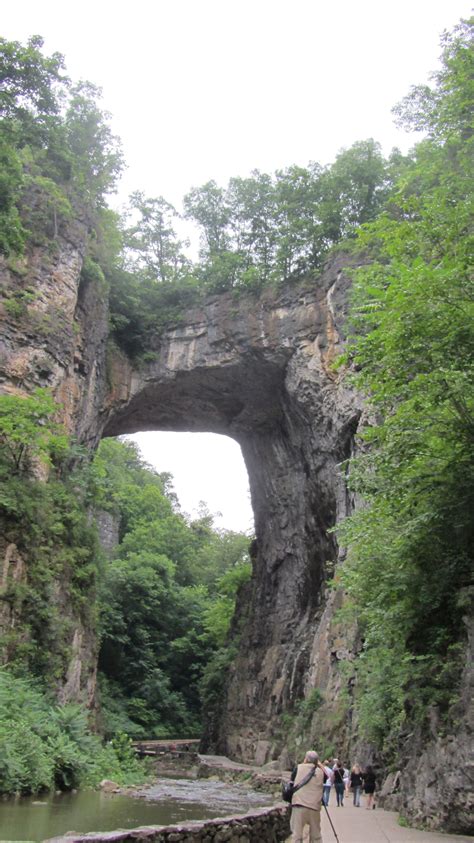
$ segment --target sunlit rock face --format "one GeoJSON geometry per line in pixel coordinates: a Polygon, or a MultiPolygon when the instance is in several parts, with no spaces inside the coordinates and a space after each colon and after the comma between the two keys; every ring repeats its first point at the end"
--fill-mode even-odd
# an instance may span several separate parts
{"type": "Polygon", "coordinates": [[[338,558],[338,547],[331,529],[350,507],[340,464],[349,456],[360,413],[360,401],[344,385],[333,364],[342,350],[342,328],[348,283],[344,258],[337,259],[311,287],[265,292],[260,299],[223,294],[210,299],[202,308],[188,311],[182,324],[155,341],[156,360],[138,371],[119,355],[114,357],[110,370],[111,385],[104,436],[148,430],[210,431],[231,436],[240,443],[248,471],[257,537],[254,556],[254,578],[240,599],[235,627],[240,636],[239,655],[232,667],[226,705],[219,720],[207,723],[205,747],[262,764],[281,755],[285,741],[279,730],[281,714],[315,685],[331,697],[338,693],[341,680],[337,660],[353,657],[339,627],[332,622],[334,595],[325,588],[338,558]]]}

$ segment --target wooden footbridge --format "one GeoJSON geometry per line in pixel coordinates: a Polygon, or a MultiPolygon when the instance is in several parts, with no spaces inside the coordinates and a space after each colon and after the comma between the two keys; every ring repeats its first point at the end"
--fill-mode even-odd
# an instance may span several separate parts
{"type": "Polygon", "coordinates": [[[138,755],[143,756],[157,756],[164,755],[174,757],[179,757],[193,755],[197,755],[200,743],[199,739],[180,739],[178,740],[167,739],[163,740],[145,740],[131,742],[138,755]]]}

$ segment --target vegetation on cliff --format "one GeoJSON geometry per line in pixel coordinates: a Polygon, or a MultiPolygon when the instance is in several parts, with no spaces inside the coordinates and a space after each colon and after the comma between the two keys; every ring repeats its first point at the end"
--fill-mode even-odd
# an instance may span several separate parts
{"type": "Polygon", "coordinates": [[[3,662],[14,663],[36,677],[47,677],[50,684],[56,688],[63,681],[71,654],[65,642],[77,619],[86,627],[94,627],[96,612],[88,596],[92,596],[99,563],[99,551],[97,537],[83,505],[84,473],[78,465],[73,471],[69,468],[71,457],[78,456],[70,449],[68,439],[55,417],[58,408],[46,390],[38,390],[29,398],[4,394],[0,399],[0,516],[2,543],[16,548],[14,556],[4,570],[4,583],[0,597],[4,624],[2,639],[3,662]],[[69,618],[62,610],[65,601],[69,604],[69,618]],[[48,482],[38,479],[47,469],[48,482]]]}
{"type": "Polygon", "coordinates": [[[104,746],[98,736],[91,733],[86,712],[80,705],[70,704],[59,706],[30,678],[16,676],[3,668],[0,672],[0,793],[31,793],[52,789],[68,790],[83,785],[96,785],[105,777],[112,778],[119,783],[133,784],[143,782],[147,776],[146,768],[137,760],[127,736],[119,733],[108,745],[104,746]]]}
{"type": "Polygon", "coordinates": [[[431,720],[442,732],[455,720],[465,648],[466,619],[472,604],[474,475],[474,290],[472,274],[473,158],[472,104],[474,97],[474,54],[472,48],[472,23],[462,23],[443,39],[442,69],[434,76],[434,87],[416,87],[397,109],[399,120],[425,132],[425,139],[417,145],[391,195],[385,212],[358,233],[358,244],[372,255],[372,262],[355,273],[352,310],[352,332],[348,354],[357,371],[353,381],[367,396],[374,418],[364,429],[362,453],[350,464],[351,486],[364,497],[365,504],[341,529],[339,538],[351,547],[341,578],[364,636],[363,650],[357,662],[357,710],[361,734],[393,756],[406,732],[431,720]]]}
{"type": "Polygon", "coordinates": [[[25,46],[0,38],[0,159],[2,166],[0,181],[0,251],[7,255],[21,252],[28,238],[41,242],[57,237],[62,220],[70,218],[73,212],[87,213],[91,220],[97,221],[97,215],[104,202],[104,196],[112,190],[122,167],[122,158],[118,141],[112,134],[107,122],[107,115],[99,109],[100,90],[89,83],[72,84],[64,71],[64,57],[58,52],[47,58],[41,51],[43,40],[34,35],[25,46]]]}
{"type": "Polygon", "coordinates": [[[297,282],[312,276],[322,266],[332,247],[353,235],[358,225],[373,219],[382,208],[402,158],[397,150],[385,161],[378,143],[370,138],[340,152],[331,166],[322,166],[313,162],[306,168],[293,166],[272,175],[255,171],[247,178],[232,178],[225,189],[212,181],[191,190],[184,198],[184,217],[196,224],[200,232],[199,260],[193,263],[186,257],[184,244],[175,233],[178,212],[161,197],[149,199],[138,192],[131,197],[129,218],[124,225],[124,256],[111,275],[111,318],[116,341],[133,357],[140,357],[164,326],[178,320],[186,307],[212,292],[233,291],[236,295],[245,291],[258,295],[266,286],[297,282]]]}
{"type": "Polygon", "coordinates": [[[4,668],[0,673],[0,696],[3,702],[0,731],[10,736],[0,743],[0,791],[20,790],[24,792],[48,786],[71,788],[79,782],[97,783],[105,775],[130,782],[144,773],[127,756],[121,736],[150,737],[199,735],[201,728],[201,701],[199,691],[203,676],[212,671],[216,652],[224,646],[238,586],[250,576],[246,535],[216,530],[207,510],[194,522],[182,515],[168,475],[158,474],[143,462],[132,443],[104,440],[92,465],[81,449],[71,448],[62,428],[53,420],[57,407],[46,390],[39,390],[29,397],[3,395],[0,399],[0,491],[2,539],[16,551],[7,568],[1,598],[4,631],[1,642],[4,668]],[[56,706],[54,696],[65,683],[72,654],[69,642],[77,625],[100,639],[99,678],[101,689],[100,728],[114,743],[103,751],[88,730],[85,711],[79,706],[56,706]],[[106,509],[119,525],[119,542],[110,558],[105,558],[99,546],[93,512],[106,509]],[[31,470],[43,464],[48,467],[48,479],[37,480],[31,470]],[[23,758],[22,748],[31,732],[31,752],[23,758]]]}
{"type": "MultiPolygon", "coordinates": [[[[399,738],[411,727],[445,729],[448,717],[455,718],[465,636],[463,617],[470,598],[468,575],[472,566],[473,454],[473,286],[468,264],[472,248],[472,22],[464,22],[444,37],[442,65],[431,86],[416,88],[397,109],[399,120],[425,134],[407,157],[394,150],[386,161],[374,140],[362,141],[339,154],[331,166],[311,165],[231,180],[225,189],[211,182],[190,191],[184,201],[185,215],[201,228],[201,259],[193,265],[176,233],[177,212],[165,199],[133,194],[128,218],[121,222],[104,204],[121,166],[120,151],[97,104],[98,90],[89,85],[73,86],[65,76],[62,56],[43,57],[38,37],[24,47],[1,40],[0,151],[0,249],[11,263],[30,243],[54,243],[63,222],[79,211],[92,228],[83,276],[109,287],[114,338],[132,357],[154,352],[150,341],[163,326],[179,319],[184,308],[209,292],[248,290],[257,295],[265,285],[312,279],[332,248],[359,250],[372,260],[355,273],[349,348],[344,363],[373,410],[373,421],[365,427],[357,458],[350,463],[350,482],[366,503],[340,530],[340,541],[350,544],[349,562],[335,580],[350,596],[346,611],[360,623],[364,646],[357,662],[356,705],[359,734],[392,759],[400,749],[399,738]]],[[[180,514],[167,478],[148,469],[129,445],[105,442],[91,468],[76,455],[73,464],[61,433],[53,424],[54,408],[46,394],[38,394],[24,404],[6,403],[0,419],[2,490],[7,535],[28,562],[28,577],[12,581],[1,598],[6,611],[22,616],[22,625],[12,625],[6,645],[16,674],[26,667],[36,675],[63,679],[68,654],[58,645],[63,618],[55,584],[60,580],[73,596],[74,610],[87,626],[98,622],[90,597],[99,581],[103,720],[108,734],[119,728],[138,736],[199,729],[198,684],[210,709],[218,707],[230,650],[226,638],[237,587],[250,574],[242,537],[216,533],[208,514],[191,523],[180,514]],[[109,510],[120,521],[120,544],[111,560],[101,557],[83,502],[109,510]],[[48,483],[38,483],[29,469],[46,458],[50,466],[48,483]]],[[[13,318],[20,314],[23,299],[6,295],[6,309],[13,318]]]]}

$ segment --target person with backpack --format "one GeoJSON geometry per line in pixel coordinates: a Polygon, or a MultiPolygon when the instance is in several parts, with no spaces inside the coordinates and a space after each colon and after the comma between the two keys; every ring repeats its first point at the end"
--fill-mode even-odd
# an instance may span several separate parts
{"type": "Polygon", "coordinates": [[[321,813],[323,788],[325,773],[323,765],[319,761],[318,753],[309,750],[305,755],[303,763],[297,765],[291,776],[294,786],[293,796],[291,803],[291,814],[290,825],[292,833],[292,843],[302,843],[305,827],[309,825],[310,837],[310,843],[321,843],[321,813]]]}

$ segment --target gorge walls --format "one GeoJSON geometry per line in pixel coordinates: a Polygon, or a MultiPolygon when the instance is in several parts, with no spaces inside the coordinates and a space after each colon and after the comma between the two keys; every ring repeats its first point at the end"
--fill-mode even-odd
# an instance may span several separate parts
{"type": "Polygon", "coordinates": [[[231,667],[226,709],[218,723],[210,723],[206,740],[207,746],[259,764],[278,757],[286,742],[280,732],[281,715],[316,684],[323,693],[341,681],[336,667],[339,659],[349,657],[334,625],[328,632],[326,581],[331,579],[339,552],[331,529],[350,507],[340,465],[349,455],[361,410],[360,401],[343,385],[332,364],[342,349],[342,320],[348,282],[340,259],[327,268],[313,288],[264,293],[260,299],[222,295],[210,298],[202,307],[188,311],[182,324],[156,339],[156,360],[136,371],[120,354],[111,359],[109,397],[101,419],[104,436],[147,430],[183,430],[210,431],[231,436],[240,443],[248,470],[256,529],[253,578],[240,602],[236,624],[240,637],[239,656],[231,667]]]}
{"type": "MultiPolygon", "coordinates": [[[[351,391],[333,365],[343,347],[348,282],[347,257],[337,256],[314,282],[298,287],[264,291],[262,296],[219,294],[184,312],[181,321],[152,338],[146,363],[137,366],[109,341],[107,291],[100,281],[81,273],[86,239],[86,226],[78,222],[67,226],[48,247],[34,246],[23,261],[0,263],[3,290],[0,311],[3,327],[0,343],[0,391],[26,396],[38,386],[49,387],[61,406],[62,419],[69,433],[92,450],[102,437],[149,430],[206,431],[229,435],[239,443],[248,469],[256,529],[252,578],[240,595],[234,627],[239,653],[230,667],[220,712],[210,718],[204,740],[207,748],[259,765],[273,760],[284,766],[306,747],[288,742],[291,725],[285,717],[301,699],[313,699],[315,712],[306,730],[321,751],[332,744],[345,753],[354,753],[351,695],[354,683],[353,663],[360,645],[356,630],[341,626],[336,611],[342,600],[341,592],[328,586],[344,556],[331,529],[354,506],[345,484],[343,463],[352,453],[354,437],[363,411],[362,399],[351,391]]],[[[94,705],[97,643],[81,612],[71,608],[67,580],[57,582],[56,597],[68,619],[69,662],[58,688],[60,700],[79,700],[94,705]]],[[[430,810],[435,825],[449,770],[448,755],[457,750],[467,765],[468,728],[463,706],[459,722],[444,741],[440,761],[435,752],[439,739],[407,756],[412,783],[425,762],[434,776],[402,796],[414,816],[430,810]]],[[[28,564],[5,532],[0,540],[4,589],[10,578],[26,577],[28,564]]],[[[466,818],[461,781],[449,798],[459,804],[460,830],[466,818]]],[[[0,616],[4,630],[19,621],[7,607],[0,616]]]]}
{"type": "MultiPolygon", "coordinates": [[[[342,349],[342,329],[348,281],[342,257],[334,261],[314,284],[299,288],[265,292],[260,298],[221,294],[184,313],[181,322],[151,340],[152,361],[137,367],[108,341],[107,296],[99,281],[81,273],[86,232],[80,221],[62,231],[50,248],[34,247],[22,263],[1,266],[4,288],[0,372],[2,391],[27,395],[38,385],[50,388],[61,407],[62,419],[69,433],[90,449],[103,437],[148,430],[209,431],[228,435],[239,441],[248,469],[256,527],[253,578],[239,605],[237,622],[241,637],[239,656],[231,669],[226,708],[219,722],[209,724],[208,744],[248,761],[264,762],[279,756],[286,742],[279,730],[280,715],[314,685],[337,692],[338,673],[330,668],[349,655],[331,619],[334,594],[326,589],[339,553],[331,528],[350,506],[340,465],[349,455],[360,412],[360,399],[351,394],[332,365],[342,349]],[[22,303],[21,313],[8,306],[10,301],[22,303]]],[[[61,698],[93,699],[94,642],[76,617],[70,632],[71,659],[61,698]]],[[[13,547],[3,548],[7,559],[16,556],[13,547]]],[[[17,575],[6,565],[4,577],[17,575]]]]}

